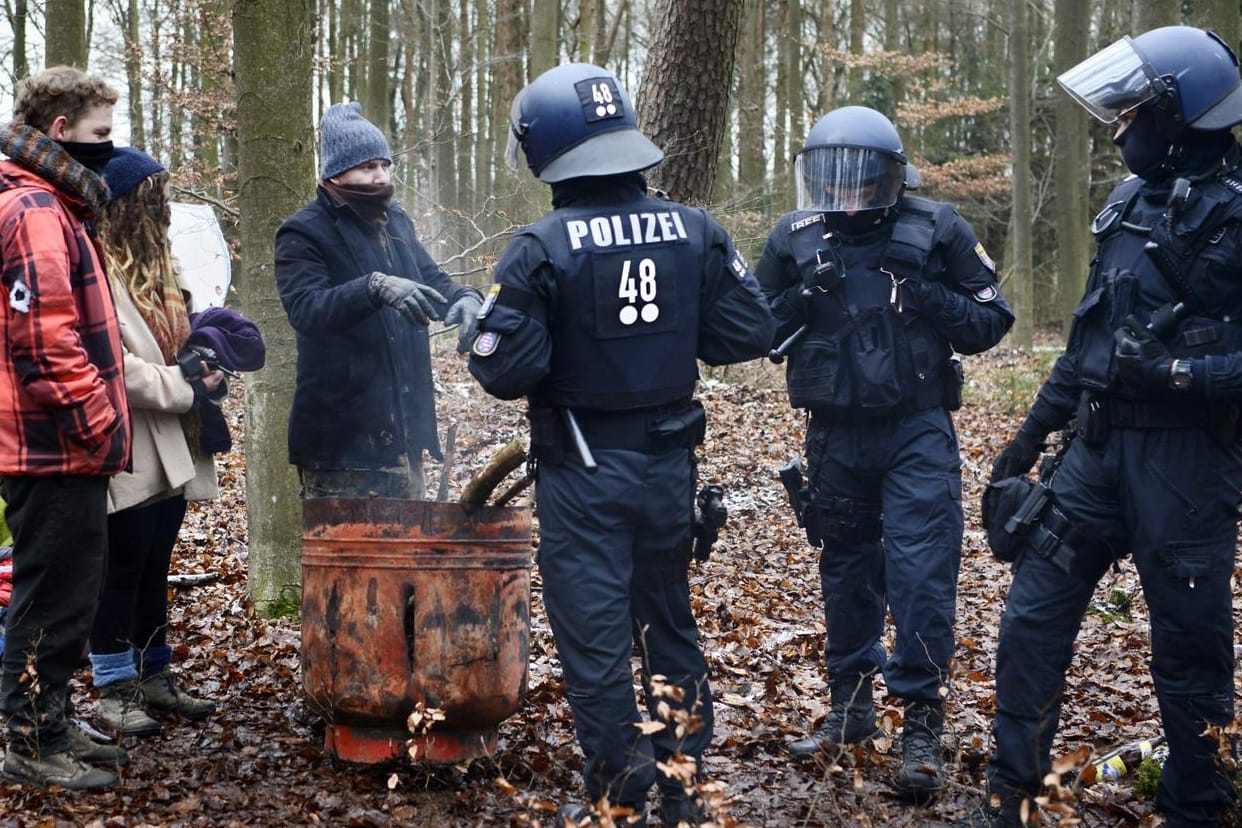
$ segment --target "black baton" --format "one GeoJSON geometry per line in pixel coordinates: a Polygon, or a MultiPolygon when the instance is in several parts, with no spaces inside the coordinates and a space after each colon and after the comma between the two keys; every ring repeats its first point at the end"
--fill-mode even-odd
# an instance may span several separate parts
{"type": "Polygon", "coordinates": [[[776,364],[781,364],[784,360],[788,352],[806,333],[808,329],[808,325],[804,323],[788,337],[776,348],[770,351],[768,357],[770,361],[776,364]]]}

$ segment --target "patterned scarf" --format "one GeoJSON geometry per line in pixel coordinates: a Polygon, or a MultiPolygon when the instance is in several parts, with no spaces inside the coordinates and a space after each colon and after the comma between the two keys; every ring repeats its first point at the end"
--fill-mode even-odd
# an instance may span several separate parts
{"type": "Polygon", "coordinates": [[[13,122],[0,129],[0,150],[16,163],[39,176],[67,195],[85,204],[92,213],[97,215],[109,199],[108,187],[102,177],[94,173],[72,158],[62,146],[42,132],[30,126],[13,122]]]}

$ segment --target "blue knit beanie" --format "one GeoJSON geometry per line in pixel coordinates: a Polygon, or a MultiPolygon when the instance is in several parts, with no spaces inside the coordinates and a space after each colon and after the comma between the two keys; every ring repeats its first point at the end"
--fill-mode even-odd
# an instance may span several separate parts
{"type": "Polygon", "coordinates": [[[330,179],[356,166],[379,159],[391,162],[390,149],[382,131],[362,116],[360,103],[355,102],[334,104],[327,110],[321,122],[321,179],[330,179]]]}
{"type": "Polygon", "coordinates": [[[160,163],[142,151],[129,147],[117,147],[103,172],[111,194],[111,199],[115,200],[131,192],[147,177],[167,171],[160,163]]]}

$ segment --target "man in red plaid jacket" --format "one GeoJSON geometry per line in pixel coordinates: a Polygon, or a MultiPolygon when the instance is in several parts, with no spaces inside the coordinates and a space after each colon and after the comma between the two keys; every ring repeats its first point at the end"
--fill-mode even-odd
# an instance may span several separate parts
{"type": "Polygon", "coordinates": [[[22,82],[17,91],[14,122],[0,129],[0,150],[11,160],[0,162],[0,330],[5,359],[0,360],[0,493],[6,502],[5,518],[13,535],[13,593],[6,620],[0,708],[7,717],[8,744],[2,771],[6,777],[31,784],[85,789],[115,785],[117,775],[85,763],[82,756],[98,760],[66,714],[70,674],[79,663],[96,609],[106,553],[106,494],[109,477],[129,466],[130,430],[122,369],[122,347],[113,302],[93,231],[93,218],[109,197],[100,174],[112,153],[112,111],[118,94],[101,80],[69,67],[55,67],[22,82]]]}

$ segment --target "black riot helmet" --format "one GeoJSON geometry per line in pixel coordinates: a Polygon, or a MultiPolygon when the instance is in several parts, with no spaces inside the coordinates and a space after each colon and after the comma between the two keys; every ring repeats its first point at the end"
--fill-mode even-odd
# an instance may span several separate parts
{"type": "Polygon", "coordinates": [[[824,211],[829,213],[880,210],[896,204],[903,190],[917,188],[918,171],[908,163],[901,140],[892,122],[877,110],[860,106],[847,106],[833,111],[819,119],[810,131],[795,161],[799,209],[824,211]]]}
{"type": "Polygon", "coordinates": [[[1215,33],[1185,25],[1157,28],[1133,38],[1126,36],[1058,76],[1057,82],[1093,116],[1107,124],[1115,123],[1122,114],[1143,107],[1157,116],[1161,133],[1172,142],[1187,128],[1200,131],[1224,130],[1242,121],[1242,83],[1237,56],[1215,33]]]}
{"type": "Polygon", "coordinates": [[[517,94],[511,107],[509,141],[506,150],[506,162],[513,171],[520,169],[522,155],[535,176],[548,183],[589,176],[604,176],[644,170],[661,162],[664,154],[637,127],[635,113],[630,98],[613,73],[594,64],[566,63],[546,71],[517,94]]]}

